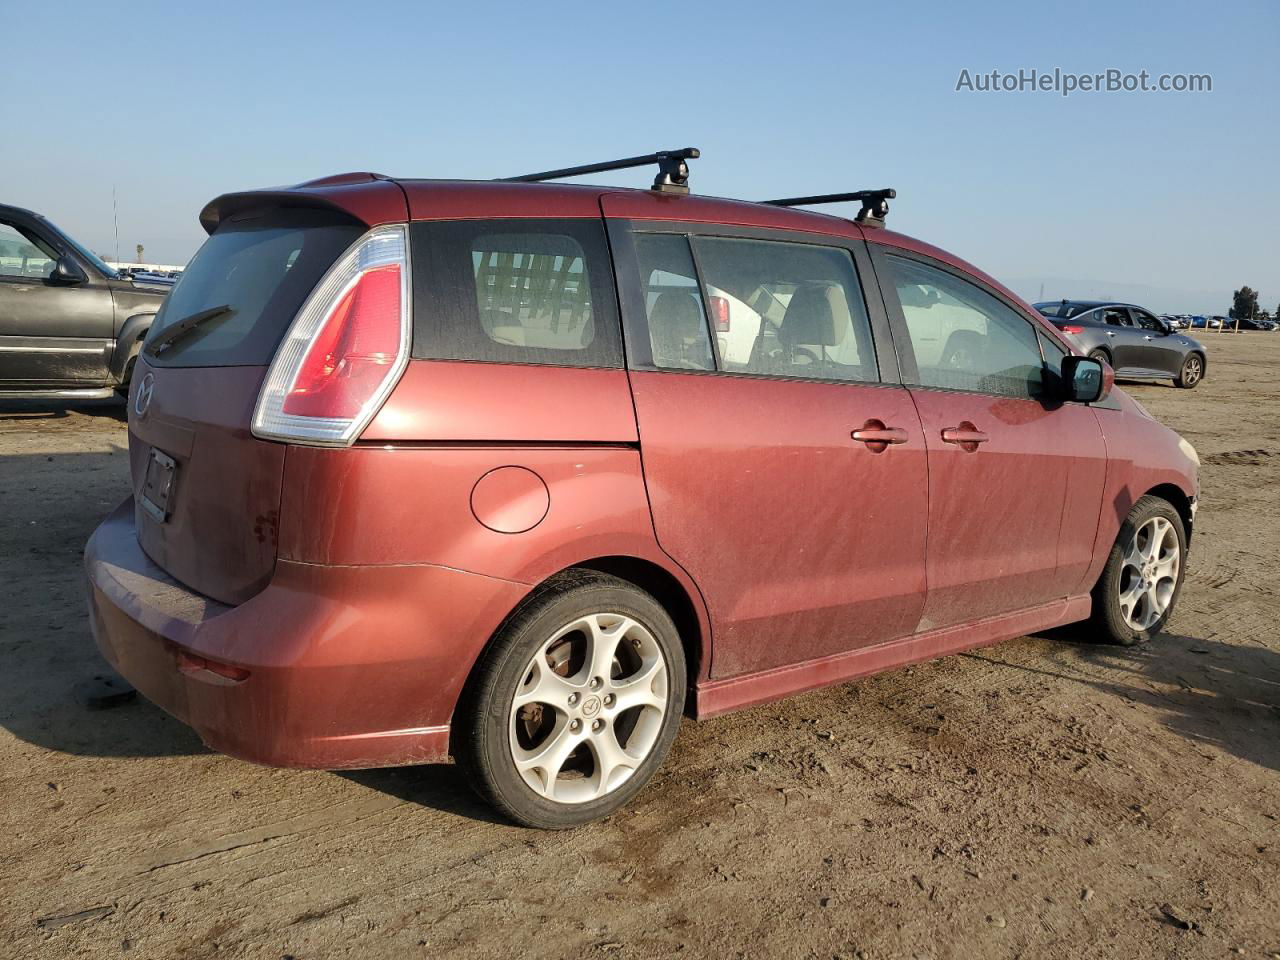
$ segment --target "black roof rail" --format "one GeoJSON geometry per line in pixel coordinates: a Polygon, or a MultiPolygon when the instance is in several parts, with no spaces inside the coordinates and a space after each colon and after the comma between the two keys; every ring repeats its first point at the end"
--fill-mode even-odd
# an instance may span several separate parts
{"type": "Polygon", "coordinates": [[[689,147],[670,151],[662,151],[640,156],[499,179],[504,182],[535,182],[559,179],[607,171],[632,168],[657,164],[659,171],[653,183],[653,189],[665,192],[685,194],[689,192],[688,182],[689,170],[687,160],[700,157],[700,151],[696,148],[689,147]]]}
{"type": "Polygon", "coordinates": [[[896,190],[891,187],[875,190],[866,190],[847,193],[820,195],[763,201],[766,204],[786,207],[856,201],[862,204],[855,220],[869,227],[883,227],[889,210],[888,200],[896,198],[896,190]]]}

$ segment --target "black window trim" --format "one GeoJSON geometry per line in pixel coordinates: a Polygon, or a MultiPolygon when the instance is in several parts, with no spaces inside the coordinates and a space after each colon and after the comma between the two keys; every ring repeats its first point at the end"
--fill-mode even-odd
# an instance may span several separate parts
{"type": "Polygon", "coordinates": [[[615,285],[619,296],[628,369],[665,374],[746,378],[756,381],[801,382],[864,387],[901,387],[902,382],[889,319],[876,280],[876,274],[866,241],[855,237],[707,222],[606,218],[607,233],[614,255],[615,285]],[[697,256],[695,237],[742,239],[810,245],[844,250],[850,254],[868,318],[878,378],[864,381],[765,374],[722,370],[715,342],[701,265],[697,256]],[[703,301],[703,320],[708,329],[717,370],[678,369],[658,367],[653,362],[645,307],[633,237],[637,234],[681,235],[688,240],[703,301]]]}
{"type": "MultiPolygon", "coordinates": [[[[894,283],[888,258],[893,257],[915,261],[968,283],[990,295],[1028,323],[1034,333],[1043,333],[1070,355],[1075,352],[1049,320],[1033,310],[1033,316],[1002,292],[974,276],[944,261],[904,248],[874,242],[869,244],[872,261],[876,267],[882,293],[895,333],[895,343],[899,343],[899,365],[903,371],[903,382],[909,389],[1020,400],[1044,406],[1060,406],[1044,398],[1017,397],[955,387],[944,387],[920,383],[918,369],[909,332],[894,283]]],[[[1036,342],[1044,372],[1051,374],[1038,336],[1036,342]]]]}

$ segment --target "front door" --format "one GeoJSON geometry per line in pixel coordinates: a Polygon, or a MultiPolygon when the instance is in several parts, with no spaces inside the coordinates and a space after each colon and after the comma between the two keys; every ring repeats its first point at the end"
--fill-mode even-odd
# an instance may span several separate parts
{"type": "Polygon", "coordinates": [[[105,382],[108,376],[108,364],[114,336],[114,309],[111,291],[104,279],[91,275],[82,283],[71,285],[60,283],[51,277],[59,254],[55,247],[25,224],[0,221],[0,383],[13,387],[53,387],[86,382],[105,382]]]}
{"type": "Polygon", "coordinates": [[[1063,598],[1074,591],[1091,554],[1105,476],[1106,453],[1094,412],[1084,405],[1047,402],[1045,366],[1039,335],[1031,320],[991,293],[942,265],[907,256],[885,255],[878,262],[891,316],[900,324],[904,374],[919,411],[928,452],[930,495],[927,570],[928,596],[920,627],[922,631],[970,622],[1063,598]]]}
{"type": "Polygon", "coordinates": [[[1140,366],[1146,369],[1175,375],[1180,372],[1184,356],[1185,338],[1169,333],[1159,319],[1148,312],[1132,306],[1129,310],[1135,328],[1141,336],[1142,344],[1140,348],[1140,366]]]}
{"type": "Polygon", "coordinates": [[[927,473],[925,446],[915,406],[905,387],[880,381],[872,331],[849,249],[739,237],[693,236],[635,232],[625,253],[615,246],[628,314],[629,359],[645,475],[658,542],[696,581],[711,615],[714,644],[711,676],[726,677],[814,659],[910,634],[923,610],[927,473]]]}

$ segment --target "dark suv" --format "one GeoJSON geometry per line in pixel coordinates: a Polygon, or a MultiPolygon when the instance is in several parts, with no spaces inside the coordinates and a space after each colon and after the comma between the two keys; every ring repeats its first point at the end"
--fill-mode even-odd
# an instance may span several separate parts
{"type": "Polygon", "coordinates": [[[1090,618],[1096,637],[1142,643],[1164,627],[1181,586],[1198,491],[1195,450],[1108,383],[1106,365],[1076,354],[1049,322],[991,278],[943,250],[883,227],[887,191],[864,191],[856,220],[786,208],[827,198],[751,203],[688,195],[681,152],[655,155],[665,169],[652,191],[536,183],[394,180],[366,173],[216,198],[200,216],[209,236],[166,301],[139,359],[128,412],[133,494],[97,530],[86,548],[93,628],[103,654],[149,698],[193,726],[212,748],[260,763],[333,769],[460,760],[484,797],[522,823],[560,828],[609,814],[640,789],[661,763],[686,711],[701,719],[896,666],[1090,618]]]}
{"type": "Polygon", "coordinates": [[[16,207],[0,204],[0,397],[38,397],[83,398],[106,397],[127,385],[140,345],[169,287],[148,285],[121,278],[115,270],[40,214],[16,207]]]}

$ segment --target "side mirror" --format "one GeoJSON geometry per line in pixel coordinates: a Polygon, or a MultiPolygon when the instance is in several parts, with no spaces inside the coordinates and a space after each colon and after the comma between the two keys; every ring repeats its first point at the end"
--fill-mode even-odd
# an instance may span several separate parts
{"type": "Polygon", "coordinates": [[[70,285],[83,283],[88,279],[80,266],[68,257],[63,256],[57,260],[50,279],[57,283],[70,285]]]}
{"type": "Polygon", "coordinates": [[[1063,360],[1063,385],[1067,400],[1085,403],[1098,402],[1106,397],[1114,384],[1114,372],[1108,363],[1090,358],[1070,355],[1063,360]]]}

